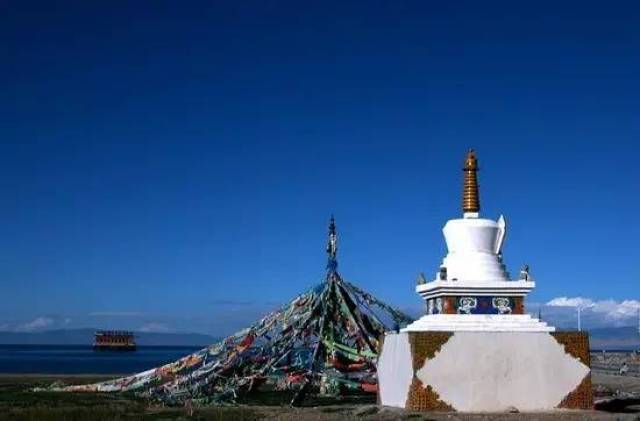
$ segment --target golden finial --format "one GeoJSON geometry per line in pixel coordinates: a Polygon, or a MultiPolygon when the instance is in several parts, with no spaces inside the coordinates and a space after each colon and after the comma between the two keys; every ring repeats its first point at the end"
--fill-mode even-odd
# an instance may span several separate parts
{"type": "Polygon", "coordinates": [[[475,153],[472,148],[467,154],[463,168],[464,174],[463,197],[463,213],[476,213],[480,211],[479,188],[477,178],[478,165],[475,153]]]}

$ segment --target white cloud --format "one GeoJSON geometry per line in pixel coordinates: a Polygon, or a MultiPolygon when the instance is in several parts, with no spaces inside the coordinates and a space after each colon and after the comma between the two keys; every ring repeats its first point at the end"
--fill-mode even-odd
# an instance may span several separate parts
{"type": "Polygon", "coordinates": [[[164,333],[171,332],[172,330],[164,324],[155,322],[151,322],[142,326],[137,330],[141,332],[152,333],[164,333]]]}
{"type": "Polygon", "coordinates": [[[96,317],[137,317],[145,315],[141,312],[129,311],[99,311],[97,312],[93,312],[89,313],[89,316],[96,317]]]}
{"type": "Polygon", "coordinates": [[[617,302],[613,300],[604,300],[593,303],[592,311],[599,313],[603,313],[609,319],[614,321],[628,319],[637,316],[640,308],[640,301],[636,300],[625,300],[621,302],[617,302]]]}
{"type": "Polygon", "coordinates": [[[593,300],[588,298],[578,297],[558,297],[549,301],[545,306],[552,307],[579,307],[583,310],[583,315],[587,317],[591,316],[591,322],[596,325],[615,326],[633,325],[637,324],[638,312],[640,309],[640,301],[636,300],[628,300],[618,301],[610,299],[606,300],[593,300]]]}
{"type": "Polygon", "coordinates": [[[584,308],[591,307],[595,304],[591,299],[580,297],[557,297],[547,302],[546,306],[559,307],[579,307],[584,308]]]}
{"type": "Polygon", "coordinates": [[[49,317],[37,317],[37,318],[29,322],[20,325],[16,327],[15,331],[24,331],[29,332],[44,329],[54,324],[54,319],[49,317]]]}

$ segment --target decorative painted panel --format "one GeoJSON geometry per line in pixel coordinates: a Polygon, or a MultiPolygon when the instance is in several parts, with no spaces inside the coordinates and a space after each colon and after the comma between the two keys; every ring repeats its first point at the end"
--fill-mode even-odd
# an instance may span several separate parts
{"type": "Polygon", "coordinates": [[[522,297],[515,297],[513,298],[514,302],[514,307],[512,308],[513,312],[512,314],[525,314],[524,305],[524,298],[522,297]]]}
{"type": "Polygon", "coordinates": [[[427,300],[427,314],[443,314],[443,298],[438,297],[440,298],[431,299],[427,300]]]}
{"type": "Polygon", "coordinates": [[[502,297],[480,296],[471,296],[467,297],[456,297],[455,304],[456,314],[512,314],[515,306],[515,302],[513,297],[502,297]]]}
{"type": "Polygon", "coordinates": [[[524,314],[524,309],[522,297],[486,296],[464,296],[462,297],[440,297],[427,300],[427,314],[524,314]]]}

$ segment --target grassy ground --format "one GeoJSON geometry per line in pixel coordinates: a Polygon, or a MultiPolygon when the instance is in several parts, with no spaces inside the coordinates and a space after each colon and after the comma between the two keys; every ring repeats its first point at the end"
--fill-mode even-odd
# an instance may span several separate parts
{"type": "Polygon", "coordinates": [[[235,406],[196,408],[192,417],[182,408],[165,408],[151,405],[130,395],[98,393],[67,393],[45,392],[34,393],[30,391],[33,387],[50,385],[54,381],[62,381],[68,384],[92,382],[106,378],[97,376],[0,376],[0,419],[21,420],[167,420],[192,419],[219,420],[254,420],[263,419],[294,420],[298,421],[302,419],[321,420],[367,419],[378,420],[412,419],[453,420],[517,420],[521,419],[542,420],[568,420],[591,419],[603,420],[622,419],[640,419],[640,398],[635,406],[636,392],[640,391],[640,378],[622,378],[618,376],[600,375],[596,373],[593,378],[597,394],[601,396],[617,397],[623,400],[624,404],[609,409],[623,412],[614,413],[599,411],[557,411],[550,413],[522,414],[454,414],[430,413],[426,414],[410,413],[396,409],[377,407],[371,398],[358,401],[351,399],[340,401],[321,399],[307,402],[304,408],[290,408],[286,405],[279,405],[273,396],[250,400],[244,404],[235,406]]]}

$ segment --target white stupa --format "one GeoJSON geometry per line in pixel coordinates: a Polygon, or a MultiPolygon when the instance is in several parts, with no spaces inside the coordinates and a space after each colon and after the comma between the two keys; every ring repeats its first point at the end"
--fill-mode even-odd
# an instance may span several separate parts
{"type": "Polygon", "coordinates": [[[433,281],[427,283],[422,277],[415,289],[426,302],[427,314],[405,328],[403,332],[436,331],[500,331],[523,332],[553,332],[554,328],[524,312],[524,298],[535,286],[526,265],[517,280],[511,280],[503,262],[502,248],[506,235],[506,221],[502,215],[496,221],[479,217],[480,205],[477,178],[478,165],[475,153],[471,151],[467,154],[464,167],[463,218],[448,220],[443,229],[448,251],[433,281]]]}
{"type": "Polygon", "coordinates": [[[426,302],[426,314],[399,332],[390,332],[385,335],[377,366],[379,398],[380,404],[416,411],[496,412],[511,411],[549,411],[556,408],[589,409],[593,406],[588,336],[587,332],[556,332],[555,328],[524,313],[524,298],[535,286],[526,265],[516,280],[511,280],[503,262],[502,249],[506,232],[505,218],[501,216],[497,221],[481,218],[477,178],[477,160],[472,150],[466,157],[464,167],[463,218],[448,220],[443,229],[448,252],[431,283],[420,275],[416,290],[426,302]]]}

